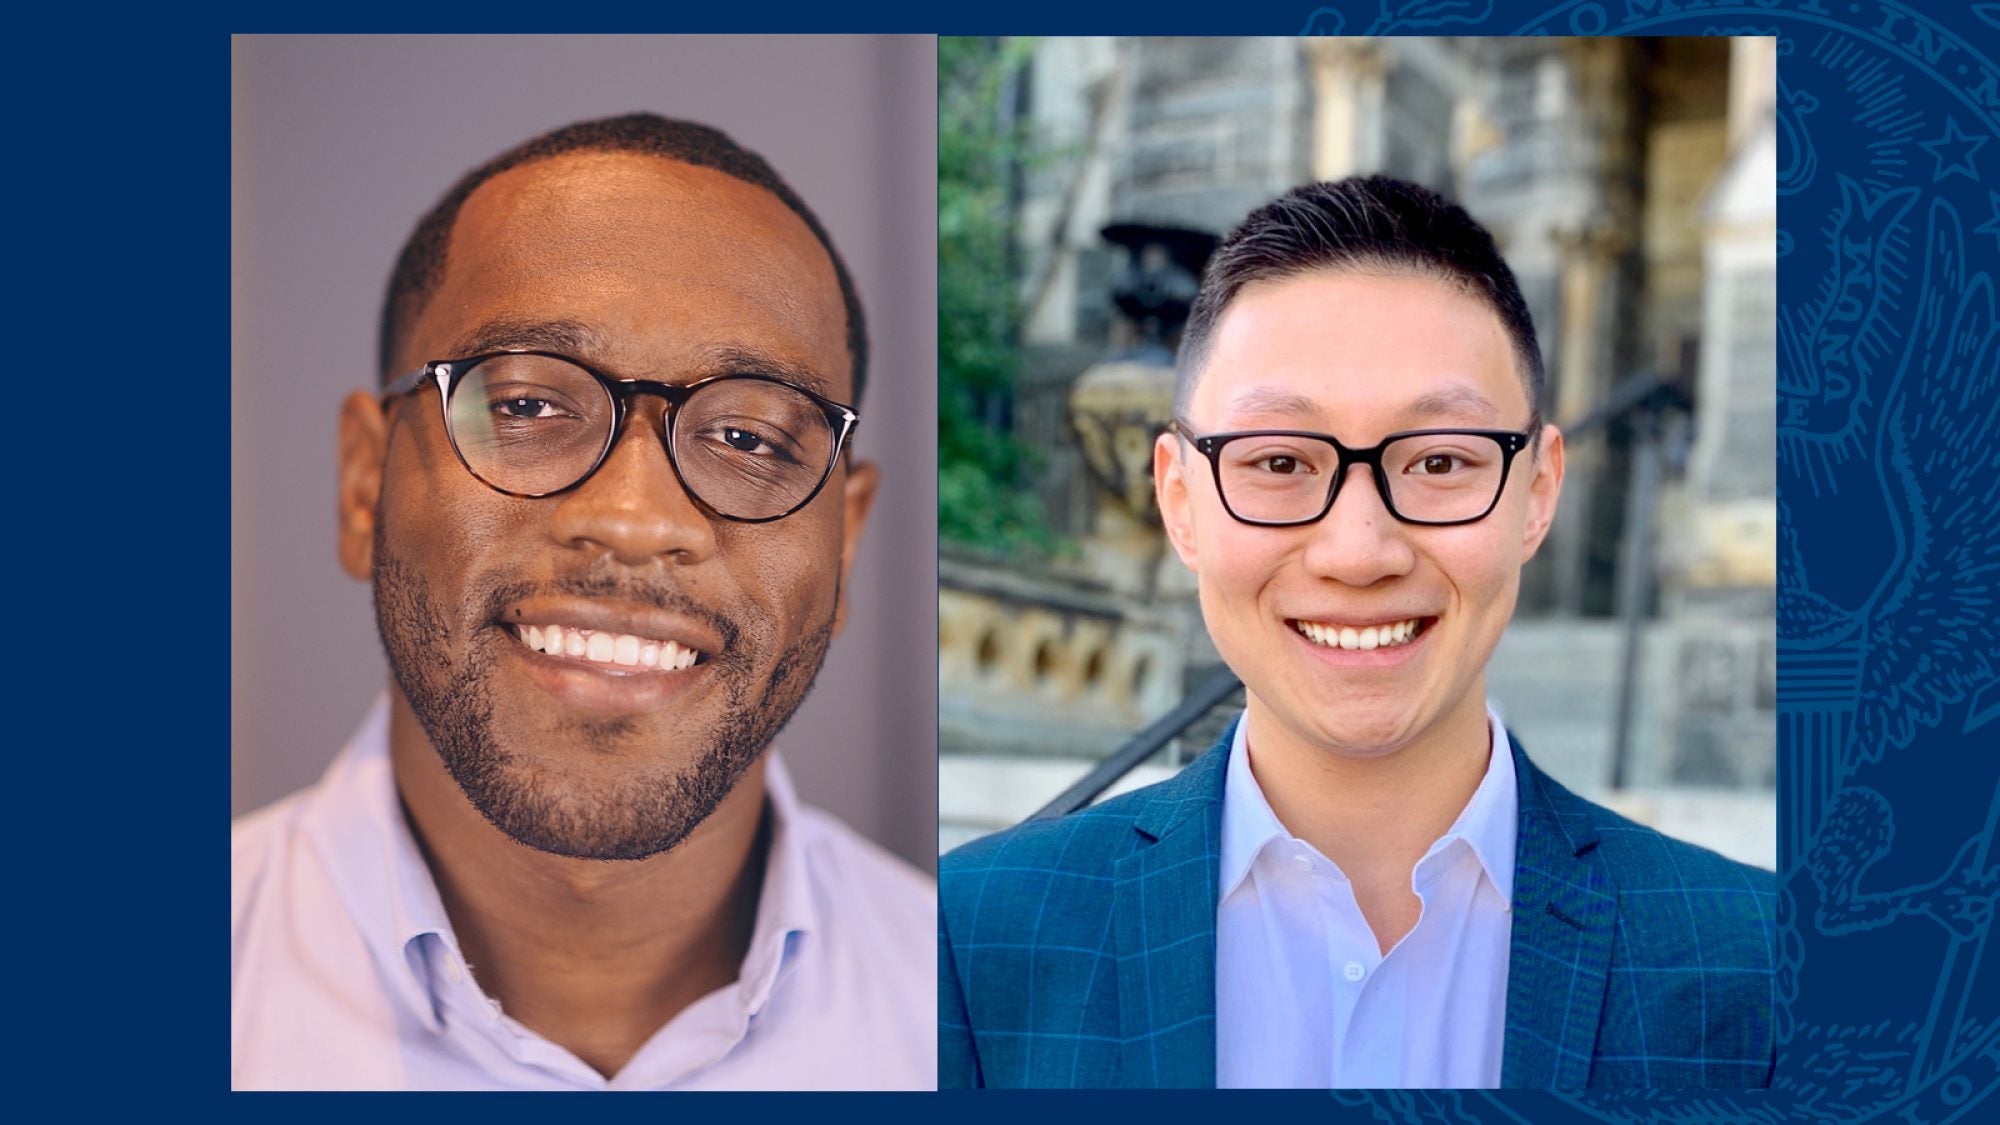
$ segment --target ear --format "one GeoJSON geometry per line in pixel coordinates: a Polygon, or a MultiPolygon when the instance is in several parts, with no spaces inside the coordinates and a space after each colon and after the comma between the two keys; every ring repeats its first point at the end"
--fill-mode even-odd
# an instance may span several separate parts
{"type": "Polygon", "coordinates": [[[845,476],[842,501],[844,517],[839,590],[834,622],[835,635],[843,630],[848,611],[848,579],[860,539],[876,495],[879,478],[878,467],[872,462],[855,461],[848,466],[845,476]]]}
{"type": "Polygon", "coordinates": [[[1191,503],[1181,450],[1181,439],[1172,432],[1160,434],[1155,443],[1153,469],[1156,497],[1164,529],[1179,558],[1191,571],[1196,569],[1191,503]]]}
{"type": "Polygon", "coordinates": [[[1546,424],[1541,434],[1539,451],[1533,453],[1534,474],[1530,487],[1529,509],[1524,531],[1521,561],[1525,563],[1535,555],[1553,523],[1558,504],[1564,473],[1564,453],[1563,436],[1554,424],[1546,424]]]}
{"type": "Polygon", "coordinates": [[[342,567],[355,579],[368,582],[372,576],[372,558],[378,501],[380,497],[388,429],[382,401],[366,391],[354,391],[342,403],[339,424],[338,525],[338,553],[342,567]]]}

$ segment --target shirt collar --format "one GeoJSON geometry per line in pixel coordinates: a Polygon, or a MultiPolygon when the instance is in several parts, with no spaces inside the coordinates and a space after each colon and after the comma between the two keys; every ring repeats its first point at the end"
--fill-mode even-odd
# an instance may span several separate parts
{"type": "MultiPolygon", "coordinates": [[[[1515,772],[1510,744],[1499,714],[1489,700],[1487,708],[1490,753],[1483,779],[1452,825],[1427,851],[1426,859],[1461,839],[1469,846],[1502,899],[1511,907],[1518,809],[1515,772]]],[[[1218,901],[1226,899],[1247,876],[1260,851],[1270,842],[1296,839],[1275,816],[1250,767],[1247,748],[1247,721],[1239,716],[1231,742],[1225,783],[1220,866],[1222,879],[1218,901]]]]}
{"type": "MultiPolygon", "coordinates": [[[[393,989],[421,1021],[434,1031],[441,1030],[442,979],[464,960],[429,868],[403,815],[388,756],[388,697],[380,695],[317,789],[311,831],[337,892],[393,989]]],[[[766,864],[750,941],[739,970],[737,988],[746,1018],[762,1010],[782,976],[795,964],[818,920],[801,829],[801,808],[792,782],[775,749],[767,753],[765,779],[771,829],[766,864]]]]}
{"type": "Polygon", "coordinates": [[[1224,805],[1222,818],[1221,887],[1218,901],[1228,898],[1247,875],[1259,852],[1271,840],[1285,841],[1292,838],[1270,807],[1249,765],[1247,747],[1247,715],[1238,717],[1230,746],[1224,786],[1224,805]]]}

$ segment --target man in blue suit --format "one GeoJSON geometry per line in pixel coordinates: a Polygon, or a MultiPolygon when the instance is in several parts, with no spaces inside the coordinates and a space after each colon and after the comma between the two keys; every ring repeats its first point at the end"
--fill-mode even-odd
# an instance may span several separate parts
{"type": "Polygon", "coordinates": [[[1197,577],[1204,619],[1220,654],[1246,685],[1247,708],[1218,746],[1173,779],[1058,820],[1032,822],[953,851],[940,870],[940,1085],[1006,1087],[1751,1087],[1768,1085],[1774,1053],[1775,878],[1640,826],[1574,795],[1536,769],[1487,705],[1483,671],[1515,606],[1520,572],[1553,521],[1564,473],[1562,434],[1542,420],[1543,370],[1528,310],[1489,233],[1457,206],[1418,186],[1377,176],[1300,188],[1252,213],[1216,251],[1182,341],[1175,423],[1155,448],[1155,480],[1168,539],[1197,577]]]}

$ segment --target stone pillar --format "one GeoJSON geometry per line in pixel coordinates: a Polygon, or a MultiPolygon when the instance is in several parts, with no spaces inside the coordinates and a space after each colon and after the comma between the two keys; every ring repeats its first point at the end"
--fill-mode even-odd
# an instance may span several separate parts
{"type": "Polygon", "coordinates": [[[1774,119],[1766,113],[1759,127],[1736,146],[1703,207],[1703,319],[1695,432],[1687,483],[1689,533],[1668,577],[1670,610],[1680,646],[1674,749],[1667,780],[1678,784],[1765,788],[1775,785],[1775,608],[1777,521],[1775,452],[1776,398],[1776,136],[1774,119]]]}
{"type": "Polygon", "coordinates": [[[1386,66],[1380,42],[1375,39],[1330,37],[1305,40],[1310,69],[1313,111],[1312,170],[1316,180],[1333,180],[1378,169],[1382,162],[1382,127],[1386,66]]]}

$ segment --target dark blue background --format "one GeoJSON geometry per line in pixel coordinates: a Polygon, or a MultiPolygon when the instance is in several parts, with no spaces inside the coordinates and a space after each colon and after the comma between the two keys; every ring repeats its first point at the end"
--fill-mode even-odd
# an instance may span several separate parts
{"type": "MultiPolygon", "coordinates": [[[[1991,77],[2000,51],[2000,5],[1794,0],[1720,4],[1669,0],[1351,0],[1332,4],[1078,5],[1032,1],[931,11],[891,4],[636,9],[565,30],[1213,34],[1778,34],[1783,42],[1780,169],[1813,169],[1781,187],[1780,370],[1780,876],[1787,892],[1779,1089],[1769,1094],[1596,1098],[1541,1094],[748,1096],[592,1104],[594,1114],[917,1119],[1310,1112],[1350,1120],[1982,1120],[2000,1112],[2000,977],[1985,962],[1993,888],[1974,877],[1992,858],[2000,753],[1995,598],[2000,595],[2000,442],[1994,414],[1993,273],[2000,256],[2000,111],[1991,77]],[[1881,847],[1818,831],[1833,810],[1893,824],[1881,847]],[[1823,883],[1844,883],[1875,929],[1821,916],[1823,883]],[[1902,130],[1857,121],[1861,100],[1892,82],[1902,130]],[[1831,659],[1853,690],[1804,691],[1805,677],[1831,659]]],[[[242,1097],[227,1094],[226,806],[228,798],[229,32],[549,30],[546,15],[468,11],[450,19],[372,5],[217,18],[157,7],[137,18],[79,9],[60,27],[14,29],[8,65],[9,259],[16,268],[7,467],[24,520],[7,539],[18,615],[0,634],[12,639],[13,850],[23,877],[10,909],[15,1101],[102,1102],[113,1112],[319,1117],[439,1111],[412,1098],[242,1097]]],[[[443,1111],[514,1117],[553,1107],[491,1097],[443,1111]]]]}

